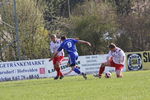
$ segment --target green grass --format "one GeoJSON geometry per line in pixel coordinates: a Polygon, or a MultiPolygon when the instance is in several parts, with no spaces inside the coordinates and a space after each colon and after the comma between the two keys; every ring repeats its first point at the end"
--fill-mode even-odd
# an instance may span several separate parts
{"type": "Polygon", "coordinates": [[[112,78],[108,79],[104,78],[100,79],[95,78],[91,75],[88,75],[88,80],[84,80],[81,76],[76,76],[66,77],[62,80],[58,80],[48,79],[27,80],[22,81],[2,82],[0,84],[0,100],[150,100],[150,71],[136,71],[134,72],[125,72],[124,74],[124,78],[116,78],[114,73],[112,76],[112,78]]]}

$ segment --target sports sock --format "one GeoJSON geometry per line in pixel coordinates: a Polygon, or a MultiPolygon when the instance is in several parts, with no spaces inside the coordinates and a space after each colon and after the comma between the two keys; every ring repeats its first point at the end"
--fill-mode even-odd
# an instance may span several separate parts
{"type": "Polygon", "coordinates": [[[77,68],[75,68],[73,69],[75,73],[80,74],[81,73],[79,69],[77,68]]]}
{"type": "Polygon", "coordinates": [[[63,75],[60,68],[59,69],[59,76],[63,76],[63,75]]]}
{"type": "Polygon", "coordinates": [[[57,67],[55,69],[57,73],[57,76],[59,76],[60,69],[61,68],[57,67]]]}
{"type": "Polygon", "coordinates": [[[56,68],[57,74],[57,76],[63,76],[63,75],[60,68],[58,67],[56,68]]]}
{"type": "Polygon", "coordinates": [[[105,69],[105,67],[100,67],[99,72],[99,76],[101,76],[105,69]]]}

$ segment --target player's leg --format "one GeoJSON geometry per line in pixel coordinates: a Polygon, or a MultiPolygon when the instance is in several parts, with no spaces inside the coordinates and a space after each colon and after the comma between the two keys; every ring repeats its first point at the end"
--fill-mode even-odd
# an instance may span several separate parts
{"type": "Polygon", "coordinates": [[[54,78],[54,80],[57,80],[59,77],[59,70],[58,72],[59,68],[54,65],[55,67],[54,68],[57,74],[54,78]]]}
{"type": "Polygon", "coordinates": [[[59,78],[59,74],[58,69],[56,63],[57,62],[56,57],[53,59],[53,65],[55,70],[57,74],[55,78],[54,76],[54,80],[57,80],[59,78]]]}
{"type": "Polygon", "coordinates": [[[116,74],[117,78],[122,78],[123,76],[122,72],[124,65],[118,64],[115,65],[116,69],[116,74]]]}
{"type": "MultiPolygon", "coordinates": [[[[65,73],[63,73],[63,75],[67,75],[71,73],[72,72],[74,68],[71,68],[71,70],[65,73]]],[[[80,67],[76,65],[75,68],[76,66],[79,70],[80,68],[80,67]]],[[[70,66],[69,62],[67,65],[68,66],[70,66]]]]}
{"type": "Polygon", "coordinates": [[[63,60],[63,57],[59,56],[59,57],[54,58],[53,62],[54,66],[55,71],[56,69],[57,74],[55,78],[54,77],[55,80],[59,78],[59,76],[61,80],[63,77],[63,75],[60,68],[61,61],[63,60]]]}
{"type": "Polygon", "coordinates": [[[81,72],[79,68],[78,68],[76,64],[78,63],[76,62],[78,58],[78,54],[72,54],[71,57],[70,62],[71,60],[71,66],[74,66],[72,67],[74,71],[75,72],[78,74],[81,74],[81,72]]]}
{"type": "Polygon", "coordinates": [[[56,65],[57,74],[60,79],[62,79],[64,77],[61,71],[60,64],[60,62],[57,62],[56,65]]]}
{"type": "Polygon", "coordinates": [[[73,67],[72,65],[72,70],[76,73],[82,75],[84,79],[87,79],[87,77],[85,73],[80,71],[80,67],[77,67],[75,64],[73,67]]]}
{"type": "Polygon", "coordinates": [[[87,79],[86,74],[80,71],[80,68],[76,66],[76,62],[78,58],[78,54],[70,54],[70,59],[69,60],[70,66],[71,66],[73,71],[78,74],[82,75],[84,78],[85,79],[87,79]]]}
{"type": "Polygon", "coordinates": [[[57,63],[58,69],[59,69],[58,72],[61,80],[62,78],[63,80],[64,76],[61,71],[61,63],[64,58],[63,56],[59,56],[57,63]]]}
{"type": "Polygon", "coordinates": [[[102,63],[100,68],[99,71],[99,76],[101,77],[105,69],[105,67],[109,65],[109,63],[107,62],[103,63],[102,63]]]}
{"type": "Polygon", "coordinates": [[[70,53],[72,54],[69,54],[69,58],[68,65],[70,65],[70,66],[75,73],[80,74],[81,73],[79,69],[77,68],[76,67],[76,61],[77,57],[74,53],[70,53]]]}
{"type": "Polygon", "coordinates": [[[122,71],[120,70],[116,70],[116,74],[117,78],[122,78],[123,76],[122,71]]]}
{"type": "Polygon", "coordinates": [[[105,62],[103,63],[102,63],[99,69],[99,73],[95,75],[94,76],[94,77],[98,77],[101,78],[106,66],[109,66],[111,64],[109,62],[105,62]]]}

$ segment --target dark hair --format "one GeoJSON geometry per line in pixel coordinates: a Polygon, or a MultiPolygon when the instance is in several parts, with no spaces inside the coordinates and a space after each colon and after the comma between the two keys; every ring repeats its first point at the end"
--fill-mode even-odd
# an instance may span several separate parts
{"type": "Polygon", "coordinates": [[[61,36],[61,39],[62,41],[67,39],[67,37],[65,36],[61,36]]]}
{"type": "Polygon", "coordinates": [[[116,48],[116,45],[113,43],[112,42],[109,46],[110,49],[112,49],[116,48]]]}

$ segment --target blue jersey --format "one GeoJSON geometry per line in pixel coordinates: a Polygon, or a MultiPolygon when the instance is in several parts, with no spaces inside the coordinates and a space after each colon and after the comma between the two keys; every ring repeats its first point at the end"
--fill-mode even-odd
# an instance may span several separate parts
{"type": "Polygon", "coordinates": [[[79,40],[71,39],[67,39],[63,41],[63,42],[58,49],[58,51],[62,51],[60,50],[65,49],[70,55],[70,53],[74,53],[77,52],[76,45],[76,44],[78,41],[79,40]]]}

